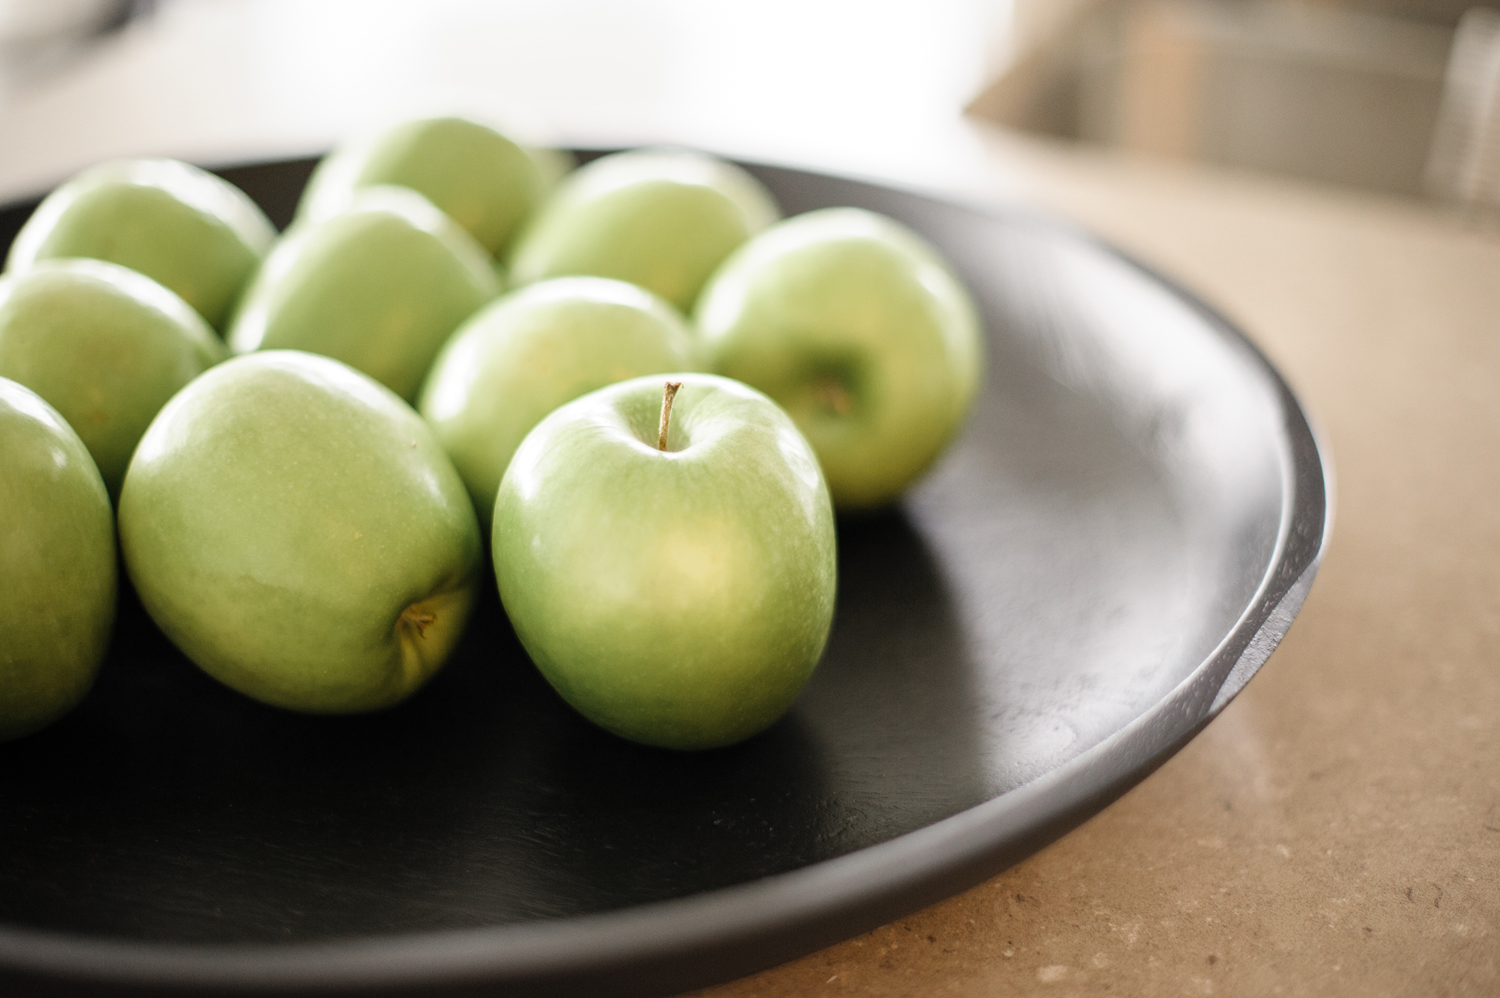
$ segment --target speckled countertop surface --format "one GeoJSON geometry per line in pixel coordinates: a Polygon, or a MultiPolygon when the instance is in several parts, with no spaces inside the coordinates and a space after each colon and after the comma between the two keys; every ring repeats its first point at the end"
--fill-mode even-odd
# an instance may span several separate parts
{"type": "Polygon", "coordinates": [[[766,973],[699,993],[704,998],[795,995],[1500,995],[1500,236],[1421,206],[1270,180],[1115,158],[996,135],[991,152],[1019,165],[1035,197],[1183,280],[1238,320],[1287,376],[1325,435],[1337,473],[1337,508],[1332,544],[1308,601],[1283,644],[1241,695],[1188,747],[1121,800],[1051,847],[977,888],[883,928],[766,973]]]}

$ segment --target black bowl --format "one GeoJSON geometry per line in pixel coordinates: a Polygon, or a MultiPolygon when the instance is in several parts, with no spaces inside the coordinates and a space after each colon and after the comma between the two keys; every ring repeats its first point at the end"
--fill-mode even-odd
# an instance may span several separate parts
{"type": "MultiPolygon", "coordinates": [[[[771,730],[735,748],[689,756],[626,744],[584,723],[537,677],[491,592],[451,665],[409,704],[380,715],[334,719],[285,714],[236,695],[201,674],[160,635],[127,590],[112,651],[97,688],[77,711],[44,733],[0,747],[0,985],[6,994],[143,993],[662,994],[750,973],[863,931],[986,879],[1096,813],[1180,748],[1248,681],[1288,628],[1311,583],[1326,537],[1331,507],[1322,456],[1300,408],[1272,367],[1230,324],[1181,289],[1062,223],[1020,211],[988,210],[844,178],[750,164],[790,213],[831,205],[858,205],[897,217],[939,246],[975,291],[989,334],[988,386],[963,437],[899,507],[840,525],[840,602],[825,660],[795,710],[771,730]]],[[[296,160],[223,170],[285,224],[312,163],[296,160]]],[[[0,234],[24,222],[30,203],[0,212],[0,234]]]]}

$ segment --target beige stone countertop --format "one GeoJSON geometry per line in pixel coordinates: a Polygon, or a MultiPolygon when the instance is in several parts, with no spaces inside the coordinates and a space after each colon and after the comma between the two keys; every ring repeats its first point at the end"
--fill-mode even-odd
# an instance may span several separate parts
{"type": "Polygon", "coordinates": [[[1500,991],[1500,235],[1427,206],[1223,171],[1138,161],[995,134],[990,151],[1018,170],[1035,197],[1189,285],[1241,324],[1297,390],[1333,455],[1337,501],[1332,541],[1310,598],[1279,649],[1235,701],[1186,748],[1126,796],[1063,839],[979,887],[882,928],[762,974],[697,993],[703,998],[797,995],[920,996],[1096,995],[1495,996],[1500,991]]]}

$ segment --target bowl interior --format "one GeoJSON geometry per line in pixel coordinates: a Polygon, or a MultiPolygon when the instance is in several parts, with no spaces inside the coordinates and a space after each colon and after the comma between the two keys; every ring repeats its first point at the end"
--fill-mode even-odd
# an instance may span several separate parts
{"type": "MultiPolygon", "coordinates": [[[[158,633],[126,588],[113,648],[97,688],[77,711],[47,732],[0,747],[0,925],[116,939],[173,942],[304,941],[445,928],[490,926],[610,911],[739,884],[846,854],[950,817],[1055,769],[1138,718],[1185,679],[1233,629],[1264,581],[1287,520],[1288,456],[1275,380],[1252,350],[1178,293],[1087,238],[1027,215],[991,214],[857,181],[757,166],[788,214],[827,205],[860,205],[895,216],[933,241],[965,277],[981,307],[990,342],[987,388],[964,435],[901,506],[840,524],[840,597],[833,635],[815,678],[791,714],[767,733],[733,749],[690,755],[633,747],[574,716],[534,672],[491,590],[453,662],[409,704],[376,716],[324,719],[279,712],[234,694],[201,674],[158,633]]],[[[300,160],[224,171],[285,224],[311,164],[300,160]]],[[[0,239],[15,232],[31,205],[0,211],[0,239]]]]}

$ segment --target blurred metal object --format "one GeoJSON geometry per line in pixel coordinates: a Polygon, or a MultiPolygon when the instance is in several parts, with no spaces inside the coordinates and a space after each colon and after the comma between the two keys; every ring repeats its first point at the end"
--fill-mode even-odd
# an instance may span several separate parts
{"type": "Polygon", "coordinates": [[[1144,154],[1266,170],[1395,193],[1420,194],[1452,33],[1447,26],[1307,3],[1194,0],[1141,0],[1083,7],[1080,18],[1049,39],[1039,55],[1028,53],[970,105],[971,113],[1012,126],[1084,139],[1144,154]]]}
{"type": "Polygon", "coordinates": [[[155,0],[0,0],[0,92],[17,89],[59,67],[84,50],[91,41],[154,9],[155,0]]]}
{"type": "Polygon", "coordinates": [[[0,0],[0,44],[5,46],[38,44],[93,31],[108,21],[122,4],[121,0],[0,0]]]}
{"type": "Polygon", "coordinates": [[[1441,108],[1426,170],[1425,187],[1430,195],[1484,212],[1500,210],[1500,12],[1486,8],[1473,8],[1462,17],[1455,36],[1445,78],[1441,108]]]}

